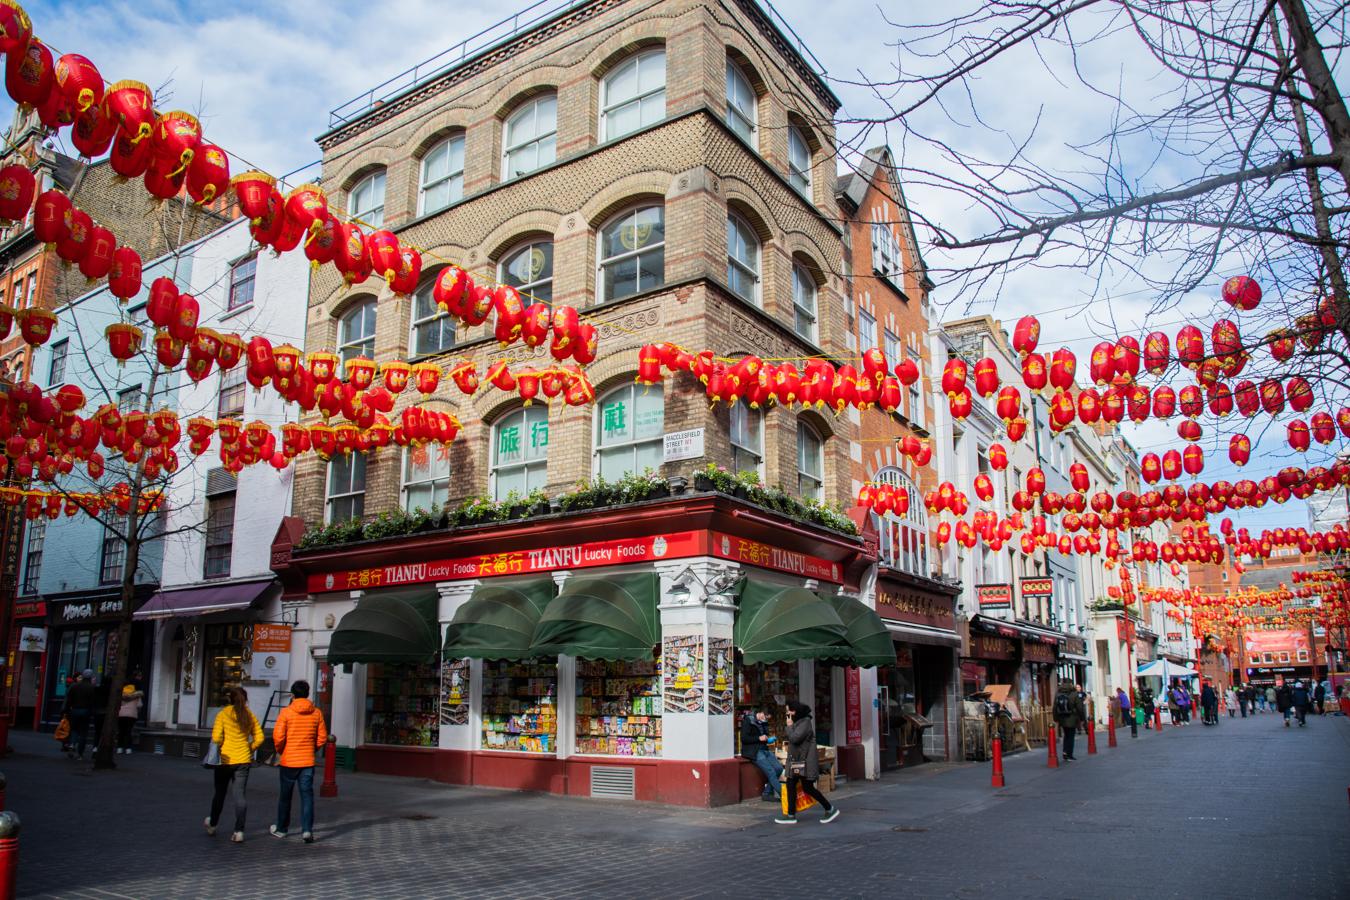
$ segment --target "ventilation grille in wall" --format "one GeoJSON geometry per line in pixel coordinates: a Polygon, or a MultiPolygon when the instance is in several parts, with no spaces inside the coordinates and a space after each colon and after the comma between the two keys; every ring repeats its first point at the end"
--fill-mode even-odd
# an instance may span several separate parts
{"type": "Polygon", "coordinates": [[[633,769],[627,768],[592,766],[590,770],[590,793],[593,798],[634,800],[635,796],[635,774],[633,769]]]}

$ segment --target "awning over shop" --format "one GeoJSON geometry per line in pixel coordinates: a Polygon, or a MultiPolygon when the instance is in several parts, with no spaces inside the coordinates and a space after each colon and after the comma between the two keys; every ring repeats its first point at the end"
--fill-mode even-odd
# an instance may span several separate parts
{"type": "Polygon", "coordinates": [[[258,603],[277,586],[275,579],[269,578],[264,580],[222,584],[174,590],[163,590],[156,593],[139,609],[132,614],[135,620],[145,620],[200,616],[216,613],[248,609],[258,603]]]}
{"type": "Polygon", "coordinates": [[[445,658],[524,659],[531,657],[531,643],[541,615],[555,595],[555,584],[550,576],[519,584],[509,585],[484,584],[476,589],[470,599],[461,606],[447,628],[442,653],[445,658]]]}
{"type": "Polygon", "coordinates": [[[845,639],[853,651],[855,666],[868,667],[894,665],[896,660],[896,650],[889,630],[874,610],[855,598],[839,595],[829,597],[830,602],[846,629],[845,639]]]}
{"type": "Polygon", "coordinates": [[[331,636],[326,659],[331,665],[366,662],[416,664],[432,662],[439,647],[437,619],[438,595],[434,589],[421,588],[407,591],[392,591],[364,596],[358,602],[356,608],[342,617],[331,636]]]}
{"type": "Polygon", "coordinates": [[[560,594],[549,603],[539,618],[529,649],[528,656],[554,656],[563,654],[586,659],[629,660],[650,659],[662,636],[658,607],[660,588],[659,577],[654,571],[645,573],[571,577],[566,582],[560,594]]]}
{"type": "Polygon", "coordinates": [[[1059,657],[1060,661],[1079,665],[1092,666],[1093,662],[1091,658],[1086,656],[1072,653],[1060,652],[1059,657]]]}
{"type": "Polygon", "coordinates": [[[883,620],[893,639],[911,643],[957,648],[961,647],[961,637],[957,633],[922,625],[896,622],[888,620],[883,620]]]}
{"type": "Polygon", "coordinates": [[[734,631],[735,644],[746,664],[815,659],[829,659],[851,664],[854,653],[847,640],[847,628],[834,608],[814,593],[802,588],[787,588],[746,578],[742,584],[734,631]]]}
{"type": "Polygon", "coordinates": [[[1149,662],[1139,666],[1136,671],[1140,677],[1158,677],[1168,681],[1174,678],[1182,678],[1199,677],[1200,673],[1184,665],[1163,659],[1149,662]]]}

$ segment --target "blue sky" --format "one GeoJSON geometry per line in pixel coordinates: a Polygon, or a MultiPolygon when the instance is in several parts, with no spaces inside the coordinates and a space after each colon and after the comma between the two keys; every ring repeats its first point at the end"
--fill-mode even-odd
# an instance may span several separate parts
{"type": "MultiPolygon", "coordinates": [[[[314,137],[327,128],[329,110],[518,9],[479,0],[448,5],[441,0],[388,0],[384,3],[297,0],[287,3],[82,0],[82,2],[26,2],[36,33],[59,51],[79,52],[93,59],[109,82],[130,77],[173,93],[168,107],[200,112],[208,137],[249,162],[280,175],[318,160],[314,137]]],[[[997,292],[947,310],[950,297],[937,290],[934,303],[953,316],[988,312],[1009,325],[1028,310],[1044,316],[1043,349],[1066,345],[1076,352],[1084,372],[1091,347],[1103,332],[1132,327],[1138,335],[1156,326],[1173,334],[1182,323],[1195,320],[1206,332],[1216,306],[1219,283],[1151,321],[1145,313],[1153,298],[1124,279],[1107,287],[1111,313],[1094,318],[1072,309],[1094,288],[1070,272],[1031,271],[1015,275],[997,292]]],[[[874,2],[837,0],[823,16],[819,2],[778,0],[777,9],[803,36],[830,74],[850,116],[876,116],[882,107],[869,91],[844,82],[886,76],[898,59],[885,42],[893,32],[874,2]]],[[[1099,99],[1057,82],[1027,60],[1012,58],[990,70],[975,88],[986,92],[988,116],[1012,133],[1044,109],[1054,112],[1040,138],[1047,153],[1102,131],[1105,111],[1099,99]]],[[[1303,461],[1285,447],[1281,423],[1255,448],[1249,474],[1272,473],[1283,465],[1321,462],[1328,454],[1318,449],[1303,461]]],[[[1205,480],[1243,477],[1226,462],[1227,437],[1235,427],[1207,424],[1205,480]]],[[[951,197],[911,188],[908,199],[912,205],[943,221],[959,221],[972,211],[951,197]]],[[[1307,522],[1302,502],[1242,514],[1241,522],[1254,529],[1307,522]]],[[[1121,55],[1079,61],[1095,75],[1104,78],[1150,67],[1122,44],[1121,55]]],[[[1173,422],[1125,430],[1137,447],[1159,452],[1177,443],[1173,422]]],[[[950,141],[990,139],[934,119],[919,124],[950,141]]],[[[920,18],[950,14],[923,3],[887,6],[889,16],[920,18]]],[[[865,144],[900,140],[897,133],[872,132],[865,144]]],[[[1141,96],[1160,87],[1154,82],[1136,86],[1141,96]]],[[[922,148],[896,147],[897,152],[922,153],[922,148]]],[[[978,149],[1000,152],[996,143],[978,149]]]]}

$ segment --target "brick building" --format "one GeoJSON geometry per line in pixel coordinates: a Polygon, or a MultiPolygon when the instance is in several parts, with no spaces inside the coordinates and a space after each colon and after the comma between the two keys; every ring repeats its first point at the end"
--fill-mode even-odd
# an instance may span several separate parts
{"type": "Polygon", "coordinates": [[[837,222],[832,116],[839,105],[791,29],[750,0],[587,0],[522,24],[504,23],[487,46],[455,47],[404,77],[335,111],[332,128],[319,138],[330,205],[423,250],[424,287],[409,301],[395,299],[376,279],[347,288],[333,272],[316,273],[311,288],[306,347],[390,361],[474,362],[480,375],[495,361],[546,368],[545,348],[498,347],[487,327],[467,328],[437,313],[428,291],[441,266],[453,262],[483,281],[513,283],[529,298],[575,306],[600,332],[598,357],[587,370],[598,400],[591,406],[531,405],[485,384],[470,399],[446,379],[425,405],[454,413],[464,425],[446,458],[394,448],[298,465],[293,514],[275,542],[274,561],[298,620],[292,674],[313,673],[339,739],[362,768],[482,784],[704,804],[733,801],[762,784],[755,770],[735,760],[738,714],[766,702],[782,722],[783,704],[798,698],[817,707],[817,739],[840,748],[841,768],[862,775],[864,728],[857,670],[834,666],[840,638],[752,654],[751,602],[763,609],[791,600],[824,621],[858,591],[864,551],[856,536],[803,520],[801,502],[852,505],[858,421],[813,410],[711,406],[699,381],[685,373],[648,388],[633,385],[639,346],[664,340],[731,358],[750,353],[774,360],[822,356],[839,363],[856,352],[845,313],[845,238],[837,222]],[[301,547],[303,527],[433,505],[452,512],[412,539],[301,547]],[[639,476],[648,467],[670,480],[670,498],[579,512],[558,499],[590,479],[639,476]],[[385,614],[421,620],[445,652],[378,650],[354,634],[359,624],[385,614]],[[614,629],[613,610],[628,603],[648,625],[651,650],[607,656],[576,637],[614,629]],[[522,520],[468,527],[455,510],[474,496],[509,507],[537,489],[553,504],[522,520]],[[778,509],[707,487],[694,473],[711,462],[783,490],[778,509]],[[508,592],[530,623],[514,648],[472,646],[475,634],[508,592]],[[571,619],[591,596],[617,596],[586,629],[571,619]],[[547,623],[573,636],[540,650],[538,636],[547,623]]]}
{"type": "Polygon", "coordinates": [[[920,379],[902,390],[901,405],[894,414],[877,407],[848,414],[857,424],[859,438],[852,449],[852,491],[866,483],[894,485],[909,496],[906,514],[871,515],[867,527],[876,531],[878,558],[872,601],[894,639],[894,664],[863,671],[863,695],[876,694],[884,721],[878,721],[878,766],[883,769],[950,757],[958,718],[954,647],[960,647],[954,604],[960,588],[939,578],[940,563],[932,547],[923,495],[938,486],[935,466],[918,467],[898,447],[910,435],[926,442],[931,440],[933,368],[929,349],[931,283],[918,248],[909,211],[889,148],[868,150],[856,171],[840,176],[837,185],[849,286],[849,352],[856,357],[876,347],[884,353],[891,369],[904,358],[915,360],[920,379]]]}

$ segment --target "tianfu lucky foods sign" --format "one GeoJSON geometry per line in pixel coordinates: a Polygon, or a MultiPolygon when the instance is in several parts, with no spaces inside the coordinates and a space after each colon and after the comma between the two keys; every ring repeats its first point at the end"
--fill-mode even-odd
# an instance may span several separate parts
{"type": "Polygon", "coordinates": [[[713,532],[686,531],[661,535],[565,545],[391,565],[310,575],[306,586],[310,593],[374,589],[421,583],[517,575],[714,555],[805,577],[837,583],[843,581],[839,563],[713,532]]]}

